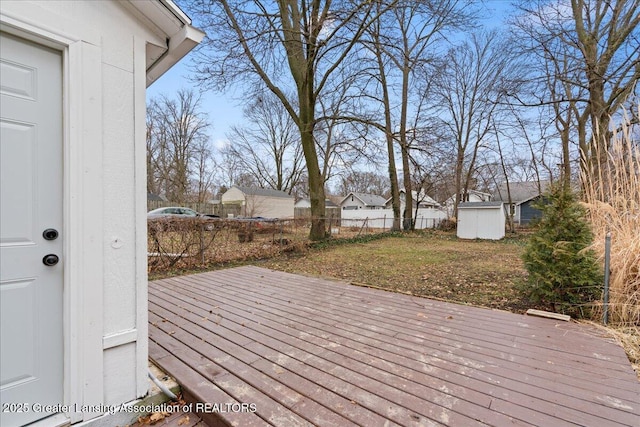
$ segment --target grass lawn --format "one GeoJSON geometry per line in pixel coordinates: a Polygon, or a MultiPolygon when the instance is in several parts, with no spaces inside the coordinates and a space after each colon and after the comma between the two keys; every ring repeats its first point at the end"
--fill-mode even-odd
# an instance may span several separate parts
{"type": "Polygon", "coordinates": [[[326,277],[422,296],[522,313],[529,308],[538,308],[528,301],[523,301],[516,288],[527,279],[521,256],[527,237],[520,236],[499,241],[465,241],[457,239],[454,234],[438,232],[406,234],[383,238],[364,243],[337,245],[321,249],[311,249],[306,254],[296,254],[259,262],[260,266],[294,273],[326,277]]]}

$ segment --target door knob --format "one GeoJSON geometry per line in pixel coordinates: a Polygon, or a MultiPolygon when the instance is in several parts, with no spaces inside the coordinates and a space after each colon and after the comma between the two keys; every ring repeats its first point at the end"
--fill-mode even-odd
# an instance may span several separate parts
{"type": "Polygon", "coordinates": [[[44,256],[42,261],[44,265],[48,266],[52,266],[56,265],[59,261],[59,257],[57,255],[53,254],[49,254],[44,256]]]}
{"type": "Polygon", "coordinates": [[[45,230],[44,230],[42,235],[45,240],[55,240],[59,235],[58,231],[54,229],[50,228],[45,230]]]}

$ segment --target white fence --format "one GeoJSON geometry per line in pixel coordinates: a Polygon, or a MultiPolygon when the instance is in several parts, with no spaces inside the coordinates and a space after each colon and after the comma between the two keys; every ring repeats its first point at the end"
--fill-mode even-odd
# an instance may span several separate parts
{"type": "MultiPolygon", "coordinates": [[[[376,228],[386,230],[391,228],[393,224],[393,213],[392,209],[382,209],[376,210],[360,209],[358,210],[342,210],[340,222],[342,227],[361,227],[366,226],[370,228],[376,228]]],[[[415,220],[415,229],[421,229],[434,228],[438,226],[441,221],[447,218],[446,210],[422,208],[418,210],[416,217],[415,209],[413,212],[415,220]]]]}

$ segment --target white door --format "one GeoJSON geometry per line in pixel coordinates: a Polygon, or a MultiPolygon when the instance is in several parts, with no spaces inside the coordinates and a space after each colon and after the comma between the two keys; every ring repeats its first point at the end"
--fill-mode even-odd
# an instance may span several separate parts
{"type": "Polygon", "coordinates": [[[0,398],[2,405],[0,426],[20,426],[53,414],[39,410],[39,405],[61,405],[63,401],[63,341],[62,294],[63,290],[62,223],[62,62],[60,52],[0,32],[0,129],[0,366],[0,398]]]}

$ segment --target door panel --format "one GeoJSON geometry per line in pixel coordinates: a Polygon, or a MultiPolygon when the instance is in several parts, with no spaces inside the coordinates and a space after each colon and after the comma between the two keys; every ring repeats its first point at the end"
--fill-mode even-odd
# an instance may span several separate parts
{"type": "Polygon", "coordinates": [[[53,414],[35,411],[33,404],[52,405],[63,405],[63,288],[62,171],[62,62],[60,52],[0,32],[0,280],[0,399],[5,409],[5,403],[14,403],[19,411],[2,412],[0,424],[10,426],[23,425],[53,414]],[[46,228],[54,228],[60,233],[58,239],[46,241],[41,234],[46,228]],[[61,260],[56,266],[45,266],[42,259],[48,254],[56,254],[61,260]]]}
{"type": "Polygon", "coordinates": [[[11,185],[3,185],[0,203],[0,227],[1,231],[0,244],[5,245],[35,243],[33,215],[37,198],[34,192],[34,172],[33,167],[37,165],[34,157],[37,147],[35,147],[35,125],[28,123],[17,123],[0,118],[0,138],[2,142],[0,150],[0,157],[7,160],[2,162],[2,181],[10,181],[11,185]]]}

